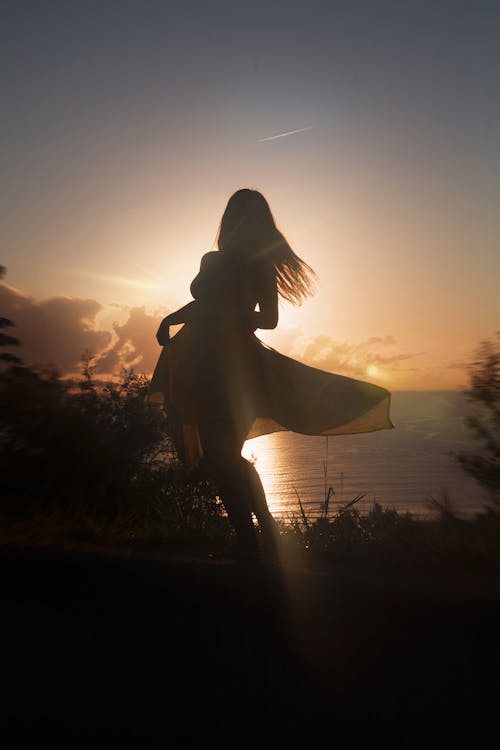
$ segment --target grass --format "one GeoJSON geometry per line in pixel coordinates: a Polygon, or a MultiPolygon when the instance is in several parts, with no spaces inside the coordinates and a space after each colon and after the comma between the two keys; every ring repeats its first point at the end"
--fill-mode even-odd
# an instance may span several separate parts
{"type": "MultiPolygon", "coordinates": [[[[298,497],[299,511],[291,514],[287,520],[278,522],[283,557],[299,557],[321,563],[382,563],[394,566],[438,566],[499,568],[500,564],[500,514],[491,509],[472,520],[463,520],[455,515],[450,499],[445,493],[443,497],[430,500],[436,514],[432,520],[420,520],[375,502],[368,512],[362,513],[356,508],[356,498],[340,507],[326,507],[317,518],[308,517],[298,497]]],[[[217,500],[211,509],[193,499],[191,504],[184,503],[177,508],[152,502],[141,512],[131,510],[104,518],[91,513],[47,511],[37,509],[21,518],[3,519],[0,525],[1,544],[5,546],[65,546],[94,545],[133,550],[160,549],[164,555],[173,550],[183,550],[186,554],[203,555],[208,551],[224,548],[234,542],[234,534],[221,505],[217,500]]]]}
{"type": "MultiPolygon", "coordinates": [[[[64,382],[54,373],[17,366],[0,373],[0,476],[3,482],[0,503],[0,545],[80,544],[159,545],[203,549],[231,544],[234,535],[215,488],[197,470],[188,470],[177,460],[166,414],[145,404],[148,380],[125,370],[121,382],[97,386],[87,363],[81,383],[64,382]]],[[[285,547],[321,559],[381,557],[399,565],[402,560],[437,562],[442,560],[493,565],[500,564],[500,505],[494,505],[471,521],[460,520],[447,493],[428,500],[435,518],[425,522],[375,503],[368,512],[360,513],[358,504],[363,494],[344,502],[343,475],[338,494],[328,481],[328,439],[323,467],[324,491],[318,517],[309,516],[296,489],[298,511],[278,524],[285,547]]]]}
{"type": "Polygon", "coordinates": [[[320,505],[318,514],[308,514],[298,492],[294,486],[298,510],[289,514],[287,521],[280,521],[281,537],[309,554],[310,558],[324,561],[353,560],[385,561],[395,565],[410,564],[500,567],[500,508],[495,505],[477,514],[475,518],[465,520],[456,513],[451,496],[445,488],[439,497],[428,497],[426,503],[431,515],[425,519],[415,517],[409,513],[402,513],[391,507],[385,507],[375,501],[368,511],[361,512],[356,506],[365,495],[358,495],[346,502],[336,502],[336,494],[332,487],[325,489],[325,499],[320,505]]]}

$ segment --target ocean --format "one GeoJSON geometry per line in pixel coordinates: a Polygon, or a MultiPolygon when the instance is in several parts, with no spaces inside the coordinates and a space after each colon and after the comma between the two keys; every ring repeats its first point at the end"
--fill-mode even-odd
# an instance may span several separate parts
{"type": "Polygon", "coordinates": [[[425,392],[395,392],[392,396],[391,417],[396,429],[356,435],[313,437],[284,432],[264,436],[245,442],[243,454],[254,462],[263,483],[270,509],[274,515],[285,519],[299,512],[298,495],[306,513],[312,517],[319,513],[327,488],[332,487],[330,506],[333,511],[358,496],[364,496],[355,506],[363,512],[368,510],[375,502],[420,517],[430,516],[429,498],[441,499],[443,492],[447,493],[457,514],[463,517],[471,517],[484,508],[489,499],[478,483],[463,471],[455,457],[459,451],[479,451],[479,446],[464,421],[469,408],[467,400],[460,391],[430,391],[425,392]]]}

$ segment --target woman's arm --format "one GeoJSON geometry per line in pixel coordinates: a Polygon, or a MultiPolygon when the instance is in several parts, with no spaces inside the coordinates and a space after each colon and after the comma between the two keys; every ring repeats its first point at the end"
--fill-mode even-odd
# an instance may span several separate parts
{"type": "Polygon", "coordinates": [[[162,321],[156,335],[157,340],[160,345],[163,346],[169,341],[169,329],[171,325],[179,325],[183,323],[187,323],[191,321],[193,316],[194,311],[195,301],[192,301],[177,311],[170,314],[162,321]]]}
{"type": "Polygon", "coordinates": [[[258,301],[259,310],[253,312],[253,330],[258,328],[263,329],[272,329],[276,328],[278,321],[278,294],[276,280],[274,273],[266,276],[260,283],[260,293],[258,301]]]}
{"type": "MultiPolygon", "coordinates": [[[[169,327],[185,323],[189,323],[193,318],[196,301],[196,299],[175,312],[168,315],[161,323],[157,333],[156,337],[160,345],[166,345],[169,340],[169,327]]],[[[205,281],[207,269],[213,262],[218,260],[219,254],[215,252],[208,252],[201,258],[200,271],[191,284],[191,294],[196,298],[205,281]]]]}

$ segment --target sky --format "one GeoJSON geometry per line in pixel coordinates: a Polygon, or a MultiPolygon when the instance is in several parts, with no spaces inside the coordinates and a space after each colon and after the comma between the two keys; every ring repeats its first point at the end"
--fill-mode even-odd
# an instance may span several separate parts
{"type": "Polygon", "coordinates": [[[257,188],[267,197],[279,226],[296,252],[317,271],[318,292],[300,307],[281,306],[279,327],[261,338],[284,353],[327,370],[370,380],[394,390],[460,388],[467,384],[467,365],[477,344],[500,328],[500,97],[500,5],[486,0],[367,0],[288,2],[202,2],[186,0],[1,1],[1,254],[8,273],[0,292],[0,314],[13,319],[27,361],[56,365],[64,373],[77,371],[83,350],[91,350],[101,373],[114,373],[122,365],[150,372],[159,353],[154,334],[161,316],[190,300],[189,287],[204,252],[213,248],[218,223],[230,194],[241,187],[257,188]]]}

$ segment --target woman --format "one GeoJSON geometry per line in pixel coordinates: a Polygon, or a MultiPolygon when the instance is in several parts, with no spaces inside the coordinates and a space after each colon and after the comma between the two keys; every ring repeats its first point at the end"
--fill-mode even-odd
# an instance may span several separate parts
{"type": "Polygon", "coordinates": [[[278,297],[298,305],[311,292],[315,275],[311,268],[295,254],[276,225],[267,200],[256,190],[242,189],[232,195],[222,217],[217,238],[218,250],[203,255],[199,273],[191,284],[192,302],[163,320],[157,333],[158,342],[164,347],[151,382],[150,399],[162,398],[170,416],[179,453],[188,463],[195,464],[203,459],[219,487],[220,495],[236,534],[242,556],[256,557],[258,549],[252,514],[257,517],[265,547],[274,555],[276,537],[275,524],[267,506],[264,490],[254,466],[240,455],[245,439],[280,430],[291,430],[311,435],[347,434],[393,427],[389,418],[390,393],[383,388],[309,367],[266,347],[255,335],[255,329],[274,329],[278,321],[278,297]],[[184,327],[172,340],[169,336],[169,327],[185,323],[184,327]]]}

